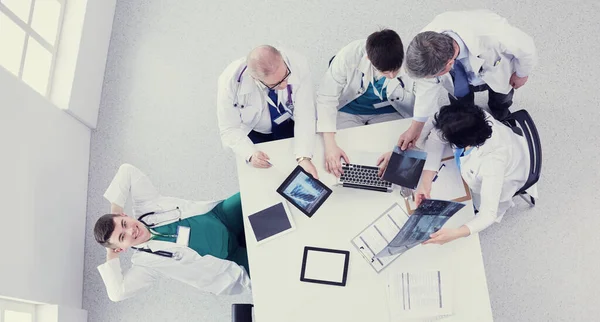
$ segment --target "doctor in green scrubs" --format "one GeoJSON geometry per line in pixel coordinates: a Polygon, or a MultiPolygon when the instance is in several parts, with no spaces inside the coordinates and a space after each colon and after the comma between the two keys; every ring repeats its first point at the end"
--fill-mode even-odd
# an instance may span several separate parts
{"type": "Polygon", "coordinates": [[[160,277],[169,277],[213,294],[237,294],[251,291],[249,275],[249,266],[246,248],[240,194],[238,193],[224,200],[212,201],[190,201],[161,195],[145,174],[132,165],[123,164],[103,196],[111,203],[111,213],[100,217],[94,227],[95,240],[107,249],[107,261],[98,267],[100,273],[107,288],[109,298],[114,301],[120,301],[145,291],[160,277]],[[132,257],[132,266],[128,271],[122,272],[118,255],[129,248],[136,250],[132,257]],[[123,208],[130,195],[133,202],[133,218],[123,213],[123,208]]]}
{"type": "Polygon", "coordinates": [[[238,193],[218,204],[210,211],[204,214],[191,217],[149,230],[152,235],[152,239],[172,242],[176,242],[177,231],[179,226],[190,227],[191,231],[188,246],[202,256],[207,255],[211,255],[215,257],[232,261],[242,266],[249,272],[247,253],[245,246],[244,226],[243,226],[240,194],[238,193]]]}

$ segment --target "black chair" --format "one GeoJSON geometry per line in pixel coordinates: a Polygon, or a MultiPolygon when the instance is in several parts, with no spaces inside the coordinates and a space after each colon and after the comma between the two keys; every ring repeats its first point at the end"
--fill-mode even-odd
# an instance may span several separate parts
{"type": "Polygon", "coordinates": [[[328,68],[331,64],[333,60],[336,56],[334,55],[329,61],[328,66],[328,68]]]}
{"type": "Polygon", "coordinates": [[[519,196],[532,206],[535,206],[535,199],[527,194],[526,190],[536,183],[537,183],[540,177],[542,162],[542,151],[540,138],[536,127],[529,113],[525,110],[520,110],[510,114],[505,120],[501,121],[508,126],[517,134],[526,138],[528,144],[530,159],[530,169],[527,181],[521,189],[514,194],[519,196]],[[529,201],[525,196],[529,196],[529,201]]]}
{"type": "Polygon", "coordinates": [[[252,318],[253,304],[232,304],[232,322],[252,322],[252,318]]]}

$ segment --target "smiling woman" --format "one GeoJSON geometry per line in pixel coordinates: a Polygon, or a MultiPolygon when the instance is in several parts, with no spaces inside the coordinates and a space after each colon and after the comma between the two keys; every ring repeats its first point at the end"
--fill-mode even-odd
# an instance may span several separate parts
{"type": "Polygon", "coordinates": [[[56,55],[64,10],[64,0],[0,0],[0,45],[3,49],[0,53],[0,65],[44,96],[49,96],[56,55]]]}

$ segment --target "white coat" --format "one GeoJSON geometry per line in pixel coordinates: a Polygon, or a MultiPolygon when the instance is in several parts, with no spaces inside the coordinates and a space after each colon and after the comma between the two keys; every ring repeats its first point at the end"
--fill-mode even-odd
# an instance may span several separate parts
{"type": "MultiPolygon", "coordinates": [[[[513,204],[512,200],[515,193],[522,188],[528,179],[530,163],[528,145],[525,138],[514,133],[510,128],[496,120],[486,112],[487,119],[492,125],[492,135],[481,147],[476,147],[468,154],[460,158],[461,162],[461,175],[471,190],[474,204],[479,211],[476,217],[466,224],[472,233],[476,233],[486,228],[495,222],[500,222],[504,214],[513,204]]],[[[425,149],[428,153],[424,170],[438,171],[444,149],[447,145],[441,138],[439,132],[434,129],[425,144],[425,149]]]]}
{"type": "MultiPolygon", "coordinates": [[[[462,39],[469,51],[469,61],[473,71],[477,71],[477,77],[481,78],[495,92],[507,94],[512,88],[509,83],[511,75],[515,72],[521,77],[528,76],[535,65],[537,61],[536,49],[532,38],[519,29],[509,24],[506,19],[488,10],[474,10],[470,11],[457,11],[443,13],[435,17],[433,21],[420,32],[433,31],[437,32],[452,31],[462,39]]],[[[414,117],[423,121],[437,112],[440,108],[438,101],[439,97],[446,92],[453,95],[454,87],[450,72],[438,77],[419,79],[415,81],[415,98],[414,117]]]]}
{"type": "MultiPolygon", "coordinates": [[[[216,294],[237,294],[251,290],[249,277],[245,269],[234,262],[217,258],[209,255],[201,256],[191,248],[170,242],[151,240],[135,247],[140,248],[149,248],[153,251],[162,250],[174,253],[179,251],[183,256],[181,260],[174,259],[138,251],[132,257],[132,267],[123,274],[118,257],[97,267],[106,286],[109,298],[113,301],[121,301],[149,289],[160,276],[169,277],[202,290],[216,294]]],[[[156,227],[163,226],[176,220],[161,221],[166,218],[170,219],[177,218],[175,210],[179,206],[182,219],[206,213],[213,209],[220,201],[190,201],[176,198],[161,196],[147,176],[134,166],[127,164],[123,164],[103,196],[110,202],[123,207],[130,194],[133,202],[133,214],[136,218],[145,213],[165,211],[167,212],[144,218],[146,222],[161,222],[156,227]]]]}
{"type": "MultiPolygon", "coordinates": [[[[336,132],[337,111],[350,102],[364,94],[369,85],[373,80],[375,69],[367,57],[366,50],[366,40],[362,39],[350,43],[338,52],[322,79],[317,92],[317,111],[318,115],[317,126],[317,132],[336,132]]],[[[405,117],[411,117],[414,103],[413,88],[413,80],[406,75],[402,68],[397,78],[386,80],[385,84],[387,99],[398,112],[405,117]]]]}
{"type": "MultiPolygon", "coordinates": [[[[248,137],[248,133],[252,130],[263,133],[271,133],[271,122],[267,99],[268,95],[268,89],[250,76],[249,72],[244,70],[247,65],[245,56],[231,63],[220,76],[218,81],[217,114],[221,138],[224,146],[231,148],[234,152],[247,160],[256,150],[252,142],[248,137]]],[[[313,86],[307,61],[303,56],[288,50],[279,50],[291,72],[287,83],[292,86],[293,118],[295,122],[294,133],[294,152],[297,157],[312,157],[316,136],[315,128],[316,116],[313,86]]],[[[278,91],[279,102],[284,106],[288,99],[288,91],[284,89],[278,91]]]]}

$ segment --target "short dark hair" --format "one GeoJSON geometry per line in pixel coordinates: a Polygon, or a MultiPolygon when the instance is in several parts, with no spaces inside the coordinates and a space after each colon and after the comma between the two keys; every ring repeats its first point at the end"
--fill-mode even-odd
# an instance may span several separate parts
{"type": "Polygon", "coordinates": [[[120,216],[117,214],[105,214],[97,220],[94,229],[94,236],[96,241],[103,246],[111,248],[115,246],[109,242],[109,240],[115,228],[114,218],[120,216]]]}
{"type": "Polygon", "coordinates": [[[376,69],[383,72],[394,71],[398,70],[402,65],[404,57],[404,50],[402,42],[399,36],[395,31],[388,29],[384,29],[373,33],[367,38],[366,45],[366,50],[370,61],[376,69]]]}
{"type": "Polygon", "coordinates": [[[448,62],[454,57],[455,51],[453,38],[444,34],[431,31],[425,31],[416,35],[407,48],[407,59],[406,68],[409,74],[415,78],[423,78],[432,76],[442,71],[448,62]]]}
{"type": "Polygon", "coordinates": [[[434,127],[441,132],[442,139],[451,144],[459,148],[464,148],[468,146],[476,147],[481,145],[492,136],[492,125],[481,108],[473,104],[452,103],[441,108],[434,118],[434,127]]]}

